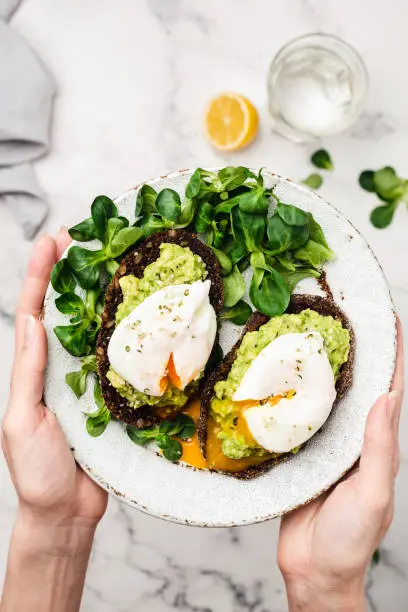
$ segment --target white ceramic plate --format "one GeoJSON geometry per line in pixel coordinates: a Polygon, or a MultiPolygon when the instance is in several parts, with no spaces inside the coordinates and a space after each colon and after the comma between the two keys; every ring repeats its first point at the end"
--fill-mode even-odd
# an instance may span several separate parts
{"type": "MultiPolygon", "coordinates": [[[[111,423],[101,438],[92,438],[86,433],[84,411],[94,410],[91,384],[86,395],[79,402],[64,381],[66,372],[79,369],[79,361],[64,351],[52,330],[55,325],[66,323],[66,318],[55,309],[55,292],[49,287],[45,301],[45,326],[48,334],[49,362],[46,378],[45,394],[47,405],[58,417],[77,461],[90,476],[104,488],[133,507],[158,517],[180,523],[203,526],[231,526],[255,523],[279,516],[314,498],[334,484],[355,462],[360,454],[366,417],[375,399],[390,388],[396,355],[396,330],[394,310],[385,278],[374,255],[358,231],[334,208],[306,188],[266,171],[265,179],[268,184],[276,184],[276,193],[283,202],[295,204],[311,212],[322,226],[329,243],[338,259],[326,266],[327,277],[336,301],[349,317],[356,335],[354,383],[350,391],[333,412],[321,433],[313,438],[302,452],[256,479],[244,481],[171,463],[156,455],[154,451],[137,446],[130,441],[120,423],[111,423]]],[[[192,172],[184,171],[149,181],[157,190],[169,186],[182,194],[192,172]]],[[[132,189],[116,200],[120,213],[132,220],[137,189],[132,189]]],[[[228,351],[241,331],[230,323],[225,323],[221,332],[221,342],[224,352],[228,351]]],[[[308,279],[298,286],[297,292],[321,293],[316,281],[308,279]]],[[[89,242],[87,247],[98,248],[89,242]]]]}

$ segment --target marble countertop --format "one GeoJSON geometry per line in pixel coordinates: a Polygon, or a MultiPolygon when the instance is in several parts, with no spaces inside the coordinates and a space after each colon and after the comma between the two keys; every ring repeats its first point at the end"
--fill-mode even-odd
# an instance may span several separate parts
{"type": "MultiPolygon", "coordinates": [[[[406,30],[408,6],[405,0],[371,0],[369,12],[365,2],[322,3],[318,0],[222,0],[123,0],[118,4],[106,0],[25,0],[12,23],[39,53],[56,78],[58,89],[52,129],[53,151],[35,166],[52,208],[45,228],[52,233],[83,218],[95,194],[104,193],[114,196],[149,177],[186,167],[238,164],[267,167],[298,180],[310,173],[309,156],[316,146],[289,143],[274,133],[266,109],[266,71],[275,52],[292,37],[315,31],[337,34],[357,46],[370,72],[371,85],[367,108],[358,123],[346,134],[325,140],[336,165],[336,171],[326,177],[321,193],[351,219],[371,244],[387,275],[400,317],[408,330],[408,278],[403,263],[407,261],[408,211],[401,207],[391,228],[379,232],[367,221],[374,199],[360,189],[356,179],[362,169],[390,164],[408,177],[408,89],[401,60],[408,54],[406,30]],[[252,147],[236,154],[220,155],[209,148],[201,134],[202,111],[209,96],[223,90],[240,91],[256,103],[262,119],[259,137],[252,147]]],[[[250,527],[222,530],[207,530],[177,526],[143,515],[111,499],[108,513],[99,530],[87,580],[82,610],[86,612],[165,612],[176,609],[192,612],[282,612],[287,609],[282,582],[274,561],[279,521],[250,527]]],[[[408,560],[407,546],[408,536],[408,417],[403,416],[401,437],[402,459],[398,482],[395,520],[382,548],[381,563],[368,573],[367,594],[371,612],[406,611],[408,560]]],[[[0,248],[1,271],[0,332],[2,339],[0,400],[5,407],[11,362],[13,310],[31,245],[25,242],[7,212],[0,207],[0,224],[4,230],[0,248]]],[[[3,461],[0,465],[0,576],[5,568],[7,545],[16,501],[3,461]]]]}

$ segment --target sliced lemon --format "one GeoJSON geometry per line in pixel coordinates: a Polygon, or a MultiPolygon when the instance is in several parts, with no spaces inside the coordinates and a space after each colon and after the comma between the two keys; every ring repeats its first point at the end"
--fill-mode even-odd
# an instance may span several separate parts
{"type": "Polygon", "coordinates": [[[258,131],[258,124],[259,122],[257,110],[249,100],[239,94],[231,93],[223,93],[211,100],[208,106],[205,117],[205,128],[207,137],[213,146],[224,151],[234,151],[242,148],[248,145],[255,137],[258,131]]]}

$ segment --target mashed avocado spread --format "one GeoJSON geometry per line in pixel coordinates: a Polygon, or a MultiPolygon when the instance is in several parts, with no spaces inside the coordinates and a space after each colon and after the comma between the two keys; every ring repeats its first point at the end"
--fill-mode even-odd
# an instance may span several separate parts
{"type": "Polygon", "coordinates": [[[298,314],[285,314],[274,317],[256,331],[247,333],[244,337],[238,350],[237,355],[226,380],[220,381],[214,387],[215,395],[211,403],[211,414],[221,429],[218,436],[222,443],[222,451],[224,455],[232,459],[240,459],[251,456],[269,454],[264,449],[260,448],[254,440],[237,432],[236,427],[240,413],[239,406],[231,399],[254,358],[272,341],[279,336],[288,333],[303,333],[311,331],[316,331],[320,333],[336,380],[341,366],[347,361],[350,345],[350,336],[348,330],[344,329],[341,323],[330,316],[322,316],[312,310],[308,309],[298,314]]]}
{"type": "MultiPolygon", "coordinates": [[[[117,325],[151,294],[167,286],[193,282],[207,278],[207,271],[204,263],[200,257],[192,252],[188,247],[182,247],[177,244],[163,242],[160,246],[160,254],[158,258],[146,267],[142,278],[138,278],[133,275],[124,276],[119,280],[123,295],[123,300],[117,309],[116,318],[117,325]]],[[[198,385],[197,381],[191,382],[184,390],[180,390],[169,384],[163,396],[158,397],[150,396],[137,390],[110,367],[107,377],[112,385],[128,402],[135,409],[142,405],[147,404],[152,406],[163,407],[181,408],[187,401],[190,396],[196,392],[198,385]]]]}
{"type": "Polygon", "coordinates": [[[116,320],[117,325],[151,294],[167,286],[194,282],[206,279],[207,273],[205,265],[201,258],[187,247],[182,247],[177,244],[163,243],[160,246],[160,256],[152,263],[146,267],[142,278],[138,278],[133,275],[124,276],[119,280],[123,295],[123,301],[117,309],[116,320]]]}

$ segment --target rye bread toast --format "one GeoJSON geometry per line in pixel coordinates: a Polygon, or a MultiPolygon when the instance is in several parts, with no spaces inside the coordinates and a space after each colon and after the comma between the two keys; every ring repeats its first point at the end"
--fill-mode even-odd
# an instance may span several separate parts
{"type": "Polygon", "coordinates": [[[220,267],[217,259],[212,250],[202,242],[193,234],[184,230],[170,230],[166,232],[158,232],[148,238],[124,258],[112,279],[106,291],[101,328],[99,332],[96,351],[97,367],[105,403],[113,417],[133,426],[141,428],[153,425],[160,420],[153,406],[144,405],[136,409],[129,405],[128,401],[120,395],[108,380],[107,375],[110,366],[107,351],[109,342],[115,327],[115,319],[117,308],[123,300],[122,291],[119,282],[120,278],[131,274],[141,279],[147,265],[155,261],[159,256],[160,252],[159,248],[162,243],[175,243],[183,247],[188,247],[194,253],[200,256],[206,267],[211,285],[209,295],[211,303],[216,313],[220,312],[224,302],[223,285],[220,267]]]}
{"type": "MultiPolygon", "coordinates": [[[[350,349],[347,362],[341,367],[339,376],[336,382],[337,395],[335,404],[343,397],[352,384],[355,347],[355,338],[352,327],[347,317],[331,298],[326,298],[314,295],[304,294],[294,294],[286,313],[296,314],[309,308],[322,315],[330,315],[341,322],[344,328],[350,332],[350,349]]],[[[200,446],[202,453],[206,458],[207,426],[214,387],[216,383],[227,378],[245,333],[257,330],[268,321],[270,317],[255,311],[250,317],[242,333],[240,338],[216,369],[208,376],[201,395],[201,403],[200,416],[198,424],[198,434],[200,446]]],[[[262,463],[250,467],[243,471],[231,472],[224,472],[230,476],[241,479],[250,479],[267,471],[275,465],[292,457],[293,453],[286,453],[274,458],[268,458],[262,463]]]]}

